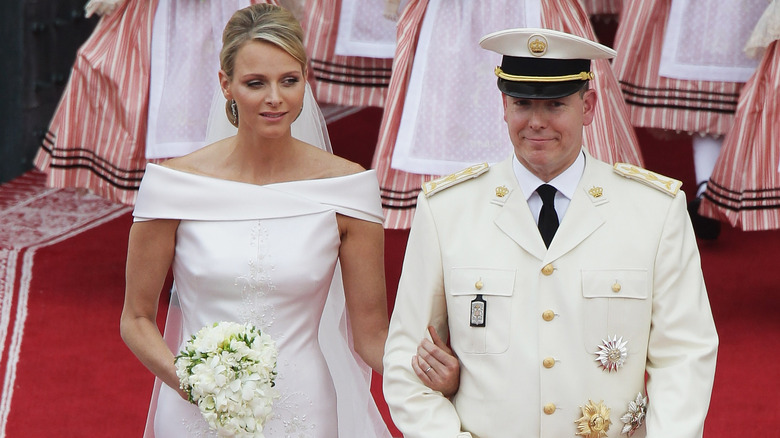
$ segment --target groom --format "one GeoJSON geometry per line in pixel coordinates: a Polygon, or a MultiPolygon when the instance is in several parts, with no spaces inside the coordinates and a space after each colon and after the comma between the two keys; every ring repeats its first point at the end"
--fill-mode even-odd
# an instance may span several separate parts
{"type": "Polygon", "coordinates": [[[481,47],[503,54],[501,66],[495,69],[514,154],[495,166],[479,165],[424,185],[412,226],[384,358],[384,391],[394,421],[407,438],[504,437],[615,437],[627,433],[636,437],[701,437],[712,388],[718,341],[704,284],[697,247],[680,182],[631,165],[618,164],[613,167],[592,157],[582,146],[583,127],[593,120],[597,96],[589,87],[591,59],[614,57],[614,50],[569,34],[541,29],[510,29],[483,37],[481,47]],[[429,325],[447,336],[461,363],[460,389],[451,400],[421,384],[408,360],[429,325]]]}

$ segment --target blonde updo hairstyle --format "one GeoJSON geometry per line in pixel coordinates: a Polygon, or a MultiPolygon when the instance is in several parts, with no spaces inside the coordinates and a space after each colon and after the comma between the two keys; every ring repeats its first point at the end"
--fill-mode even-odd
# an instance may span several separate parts
{"type": "Polygon", "coordinates": [[[255,4],[235,12],[224,29],[222,39],[223,45],[220,55],[220,64],[227,77],[232,80],[236,56],[240,48],[248,41],[261,41],[273,44],[284,50],[301,64],[302,71],[306,71],[307,57],[303,41],[303,31],[301,25],[292,13],[285,9],[274,5],[266,4],[255,4]]]}

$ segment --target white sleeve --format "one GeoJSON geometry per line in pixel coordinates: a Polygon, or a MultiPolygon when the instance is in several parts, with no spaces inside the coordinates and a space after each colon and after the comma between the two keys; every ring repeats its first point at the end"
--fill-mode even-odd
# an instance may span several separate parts
{"type": "Polygon", "coordinates": [[[448,337],[447,324],[447,314],[442,263],[438,236],[434,220],[425,195],[419,195],[417,208],[411,229],[395,304],[391,319],[384,360],[384,393],[394,422],[407,438],[452,438],[461,436],[461,423],[457,411],[451,402],[439,392],[426,387],[415,374],[411,366],[411,361],[421,340],[427,336],[427,327],[432,324],[443,338],[448,337]]]}

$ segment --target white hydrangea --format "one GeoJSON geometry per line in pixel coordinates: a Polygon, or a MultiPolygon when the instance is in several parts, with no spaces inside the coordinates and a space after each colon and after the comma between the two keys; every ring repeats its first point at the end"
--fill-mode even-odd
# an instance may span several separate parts
{"type": "Polygon", "coordinates": [[[252,437],[263,437],[263,426],[272,412],[272,402],[279,394],[274,388],[276,373],[277,349],[272,338],[250,324],[240,324],[233,322],[220,322],[203,328],[190,339],[175,360],[181,388],[188,394],[190,401],[197,404],[205,420],[221,436],[252,437]]]}

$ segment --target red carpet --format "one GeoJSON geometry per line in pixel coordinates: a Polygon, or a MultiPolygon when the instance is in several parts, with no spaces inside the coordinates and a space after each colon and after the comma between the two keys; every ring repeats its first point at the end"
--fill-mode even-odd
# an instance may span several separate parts
{"type": "Polygon", "coordinates": [[[733,436],[752,437],[766,436],[780,437],[777,425],[780,420],[780,403],[776,396],[780,390],[780,297],[777,292],[780,284],[780,270],[777,265],[780,258],[780,231],[744,232],[725,227],[717,242],[700,242],[704,274],[720,340],[720,345],[714,390],[704,437],[724,438],[733,436]]]}
{"type": "Polygon", "coordinates": [[[129,212],[121,216],[58,244],[39,249],[36,253],[28,303],[29,309],[16,379],[16,384],[6,431],[8,437],[105,437],[114,436],[141,437],[153,378],[124,345],[119,336],[118,324],[124,293],[124,273],[123,262],[130,221],[129,212]],[[121,427],[118,434],[113,427],[121,427]]]}
{"type": "MultiPolygon", "coordinates": [[[[124,346],[118,334],[118,320],[122,305],[127,234],[131,221],[128,209],[87,195],[44,189],[39,175],[31,174],[0,187],[0,338],[1,357],[0,370],[4,378],[0,416],[0,437],[141,437],[153,379],[124,346]]],[[[776,294],[780,280],[780,231],[746,233],[726,227],[717,241],[700,242],[704,272],[721,341],[715,388],[705,431],[706,438],[779,436],[780,406],[775,395],[780,393],[780,297],[776,294]]],[[[370,108],[333,124],[330,128],[335,151],[368,166],[381,112],[370,108]]],[[[692,187],[692,162],[686,136],[659,139],[647,132],[640,132],[645,158],[651,169],[684,180],[688,188],[692,187]]],[[[389,300],[392,304],[408,232],[387,230],[386,261],[389,300]]]]}
{"type": "Polygon", "coordinates": [[[116,305],[121,305],[123,279],[112,274],[123,267],[120,253],[113,260],[102,256],[121,247],[113,242],[127,232],[126,228],[112,233],[105,225],[127,216],[130,208],[111,203],[95,196],[44,188],[42,175],[29,173],[21,178],[0,188],[0,268],[2,291],[1,315],[2,355],[0,370],[4,377],[0,410],[1,432],[10,437],[41,436],[100,436],[111,419],[125,415],[121,410],[102,417],[100,408],[122,408],[116,401],[126,399],[127,386],[109,384],[109,374],[120,380],[142,375],[139,368],[128,374],[129,354],[118,349],[116,305]],[[92,415],[101,416],[103,421],[91,421],[92,415]]]}

